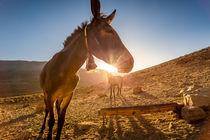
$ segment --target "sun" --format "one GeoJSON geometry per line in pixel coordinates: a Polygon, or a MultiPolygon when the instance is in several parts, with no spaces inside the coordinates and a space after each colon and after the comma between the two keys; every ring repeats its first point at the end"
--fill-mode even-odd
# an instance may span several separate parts
{"type": "Polygon", "coordinates": [[[98,65],[97,69],[101,69],[109,72],[117,72],[117,68],[115,68],[115,67],[104,62],[102,62],[99,64],[98,65]]]}

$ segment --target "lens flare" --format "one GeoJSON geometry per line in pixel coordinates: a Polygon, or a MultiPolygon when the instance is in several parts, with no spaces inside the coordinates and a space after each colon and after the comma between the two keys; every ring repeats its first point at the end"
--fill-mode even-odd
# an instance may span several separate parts
{"type": "Polygon", "coordinates": [[[98,65],[97,69],[101,69],[109,72],[117,72],[117,68],[115,68],[115,67],[104,62],[102,62],[99,64],[98,65]]]}

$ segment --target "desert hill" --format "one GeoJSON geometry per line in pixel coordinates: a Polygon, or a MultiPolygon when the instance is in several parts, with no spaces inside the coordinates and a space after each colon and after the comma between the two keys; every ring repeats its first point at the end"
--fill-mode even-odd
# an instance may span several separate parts
{"type": "MultiPolygon", "coordinates": [[[[207,135],[206,139],[209,139],[209,129],[205,129],[205,125],[209,123],[210,117],[200,121],[192,123],[189,123],[183,119],[179,118],[174,112],[163,112],[152,114],[146,114],[130,116],[107,116],[104,124],[102,117],[97,116],[99,108],[144,105],[175,102],[182,103],[183,101],[183,97],[179,96],[179,91],[183,88],[193,85],[197,87],[210,87],[210,47],[198,51],[175,59],[156,66],[132,73],[129,75],[125,76],[123,89],[121,95],[111,99],[109,96],[109,88],[107,83],[94,84],[90,86],[83,86],[76,89],[66,114],[66,119],[62,133],[62,139],[95,139],[97,140],[106,139],[125,140],[123,139],[135,140],[139,139],[154,140],[182,139],[185,140],[200,139],[200,136],[207,135]],[[132,91],[137,87],[141,87],[144,92],[135,93],[132,91]]],[[[0,98],[0,139],[37,139],[39,135],[40,130],[44,116],[43,112],[43,96],[42,92],[37,94],[25,95],[12,97],[0,98]]],[[[47,138],[47,131],[44,132],[43,138],[47,138]]],[[[56,133],[56,124],[53,132],[54,138],[56,133]]]]}
{"type": "MultiPolygon", "coordinates": [[[[39,76],[42,69],[46,62],[26,61],[0,61],[0,97],[18,96],[19,95],[31,94],[41,92],[39,81],[39,76]]],[[[97,72],[88,72],[84,69],[80,69],[79,73],[80,77],[80,81],[78,85],[80,87],[84,86],[88,86],[102,82],[106,81],[106,72],[102,70],[98,70],[97,72]]]]}
{"type": "Polygon", "coordinates": [[[156,92],[161,93],[165,96],[173,96],[177,94],[180,90],[180,89],[185,87],[187,86],[194,85],[202,87],[206,87],[210,86],[210,47],[208,47],[201,50],[180,57],[161,64],[142,70],[132,73],[126,77],[126,81],[125,79],[126,85],[133,87],[137,87],[139,86],[146,89],[152,87],[151,91],[155,91],[156,92]],[[150,85],[149,87],[147,86],[150,85]]]}

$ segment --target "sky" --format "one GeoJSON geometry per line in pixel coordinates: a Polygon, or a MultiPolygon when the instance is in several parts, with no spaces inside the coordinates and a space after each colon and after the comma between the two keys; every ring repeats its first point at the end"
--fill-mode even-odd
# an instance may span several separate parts
{"type": "MultiPolygon", "coordinates": [[[[124,44],[133,56],[135,61],[133,71],[135,71],[149,67],[207,47],[210,46],[210,0],[101,0],[101,12],[109,14],[115,9],[117,10],[116,16],[111,25],[119,35],[124,44]]],[[[18,60],[41,61],[47,61],[51,59],[53,55],[62,49],[64,40],[84,21],[89,21],[92,17],[89,0],[0,0],[0,60],[18,60]]],[[[96,62],[101,63],[101,61],[96,62]]]]}

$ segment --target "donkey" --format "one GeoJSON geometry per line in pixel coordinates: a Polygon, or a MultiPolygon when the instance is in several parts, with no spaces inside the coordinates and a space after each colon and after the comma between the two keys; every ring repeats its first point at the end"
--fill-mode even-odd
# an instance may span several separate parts
{"type": "Polygon", "coordinates": [[[85,62],[87,58],[88,59],[93,61],[93,55],[111,65],[113,65],[118,68],[118,72],[123,73],[127,73],[131,71],[133,67],[134,61],[133,57],[123,44],[120,38],[116,32],[110,25],[115,15],[116,11],[115,9],[108,17],[101,16],[100,11],[100,0],[91,0],[91,9],[93,16],[93,18],[90,23],[84,23],[83,26],[74,31],[72,35],[68,37],[64,43],[64,48],[59,52],[55,54],[52,58],[44,67],[40,75],[40,84],[44,94],[44,101],[46,106],[44,119],[40,134],[42,136],[45,126],[46,120],[49,113],[49,118],[48,122],[49,130],[48,134],[47,139],[52,139],[52,132],[55,121],[54,116],[54,104],[56,101],[56,107],[58,116],[57,131],[56,139],[60,139],[61,134],[65,119],[66,110],[72,98],[73,93],[76,86],[79,80],[77,73],[78,71],[85,62]]]}
{"type": "Polygon", "coordinates": [[[110,73],[108,73],[108,82],[110,86],[110,98],[112,98],[112,93],[115,98],[115,88],[117,88],[117,95],[121,95],[123,81],[123,77],[121,76],[115,76],[110,73]]]}

